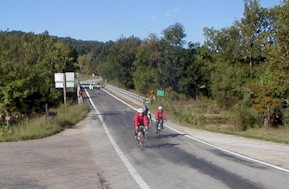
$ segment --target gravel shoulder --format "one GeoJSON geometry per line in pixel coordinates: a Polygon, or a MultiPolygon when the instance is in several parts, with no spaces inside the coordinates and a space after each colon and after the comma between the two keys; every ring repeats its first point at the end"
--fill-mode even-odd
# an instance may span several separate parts
{"type": "MultiPolygon", "coordinates": [[[[166,125],[172,128],[182,132],[196,139],[225,150],[228,150],[235,153],[266,163],[285,169],[285,171],[289,172],[289,144],[284,144],[248,138],[237,136],[211,132],[203,130],[195,129],[186,127],[172,122],[169,119],[166,123],[166,125]]],[[[141,107],[141,103],[133,100],[121,94],[106,88],[105,89],[119,98],[124,100],[129,103],[135,107],[141,107]]]]}

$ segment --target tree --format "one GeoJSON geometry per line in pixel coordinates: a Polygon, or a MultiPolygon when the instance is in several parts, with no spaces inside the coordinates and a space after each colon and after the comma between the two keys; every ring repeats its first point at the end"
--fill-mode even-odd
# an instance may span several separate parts
{"type": "Polygon", "coordinates": [[[153,34],[151,34],[148,39],[147,39],[138,47],[136,57],[134,64],[135,70],[133,74],[134,85],[136,90],[144,94],[148,94],[150,90],[155,90],[162,87],[162,79],[159,75],[159,70],[161,73],[161,67],[163,63],[162,60],[162,49],[160,40],[153,34]]]}
{"type": "Polygon", "coordinates": [[[118,40],[109,48],[108,55],[105,61],[100,65],[99,69],[100,73],[103,77],[103,78],[112,80],[116,81],[123,86],[130,89],[134,87],[132,74],[134,71],[135,67],[133,65],[133,61],[134,63],[135,59],[137,48],[141,43],[141,39],[131,36],[133,37],[125,38],[121,38],[118,40]]]}
{"type": "Polygon", "coordinates": [[[54,82],[54,72],[62,72],[67,68],[66,66],[73,62],[73,58],[70,49],[63,44],[59,42],[54,38],[49,36],[48,32],[44,32],[43,34],[37,35],[30,33],[20,35],[9,37],[11,35],[4,33],[3,42],[10,45],[0,45],[1,52],[6,52],[1,55],[0,70],[1,77],[0,82],[0,107],[10,113],[18,113],[28,115],[38,112],[43,112],[45,103],[55,104],[59,103],[59,97],[61,94],[55,89],[54,82]]]}
{"type": "MultiPolygon", "coordinates": [[[[278,109],[282,108],[282,104],[289,96],[289,83],[288,79],[289,61],[289,55],[288,51],[289,45],[288,35],[289,31],[289,0],[283,2],[283,6],[276,6],[272,11],[273,18],[274,22],[274,43],[272,47],[268,53],[268,60],[263,73],[263,90],[258,89],[257,95],[255,96],[254,100],[256,108],[265,115],[264,118],[264,126],[272,125],[272,118],[278,109]]],[[[279,117],[283,117],[280,114],[279,117]]]]}
{"type": "Polygon", "coordinates": [[[163,30],[163,36],[161,46],[162,44],[163,54],[163,65],[161,66],[160,75],[162,77],[163,83],[163,88],[170,88],[174,91],[178,92],[178,83],[181,76],[182,78],[183,71],[185,67],[184,66],[185,60],[184,62],[183,57],[185,57],[185,52],[182,46],[185,42],[183,38],[186,36],[182,25],[178,23],[176,23],[163,30]]]}
{"type": "Polygon", "coordinates": [[[264,80],[264,84],[270,87],[274,92],[274,96],[277,98],[289,98],[289,83],[288,79],[289,61],[289,55],[288,51],[289,47],[289,41],[288,37],[289,29],[289,1],[285,1],[282,7],[277,6],[274,10],[274,15],[278,15],[275,18],[275,39],[276,41],[273,47],[269,53],[268,64],[265,69],[264,80]]]}
{"type": "Polygon", "coordinates": [[[179,23],[175,23],[175,24],[168,27],[169,28],[164,29],[162,33],[163,35],[163,39],[169,43],[170,45],[175,46],[179,46],[179,47],[183,46],[186,42],[185,43],[184,39],[186,36],[186,34],[184,32],[184,27],[179,23]]]}
{"type": "Polygon", "coordinates": [[[243,56],[243,61],[251,66],[254,64],[258,64],[263,63],[266,58],[266,54],[265,54],[267,45],[272,43],[273,39],[271,38],[274,27],[273,28],[272,20],[269,14],[268,9],[262,8],[260,7],[259,0],[245,0],[244,11],[244,18],[242,18],[240,22],[236,22],[235,25],[239,28],[241,37],[240,46],[241,44],[240,51],[243,56]]]}

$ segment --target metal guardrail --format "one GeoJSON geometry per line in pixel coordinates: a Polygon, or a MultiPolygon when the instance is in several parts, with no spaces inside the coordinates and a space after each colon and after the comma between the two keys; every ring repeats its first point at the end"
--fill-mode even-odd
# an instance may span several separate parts
{"type": "MultiPolygon", "coordinates": [[[[132,99],[141,103],[151,103],[151,102],[150,98],[147,98],[136,94],[131,92],[117,87],[110,84],[105,84],[104,88],[105,87],[118,92],[132,99]]],[[[88,81],[84,81],[80,82],[80,87],[83,88],[89,88],[87,87],[91,84],[94,86],[96,82],[94,81],[86,80],[88,81]]]]}
{"type": "Polygon", "coordinates": [[[105,88],[110,88],[108,89],[114,90],[123,94],[132,99],[142,103],[149,103],[151,102],[150,98],[147,98],[136,94],[125,90],[114,86],[109,84],[107,84],[106,83],[105,88]]]}

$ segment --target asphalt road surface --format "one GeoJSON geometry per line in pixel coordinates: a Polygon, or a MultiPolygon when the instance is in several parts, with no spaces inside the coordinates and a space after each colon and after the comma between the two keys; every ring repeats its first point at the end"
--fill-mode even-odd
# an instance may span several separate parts
{"type": "MultiPolygon", "coordinates": [[[[269,163],[263,162],[261,158],[243,155],[232,151],[196,138],[193,133],[175,124],[167,122],[161,136],[157,136],[154,129],[150,130],[148,142],[146,143],[143,152],[137,147],[133,137],[132,124],[132,118],[138,106],[115,98],[104,89],[98,96],[94,91],[87,91],[88,97],[84,100],[89,100],[92,104],[92,110],[88,117],[74,127],[54,136],[38,140],[20,142],[0,143],[0,189],[41,188],[97,188],[128,189],[141,188],[164,189],[205,188],[224,189],[228,188],[241,189],[267,188],[282,189],[289,187],[289,171],[287,165],[280,164],[284,161],[279,160],[280,166],[269,163]]],[[[223,139],[215,138],[224,143],[237,142],[224,135],[223,139]]],[[[283,145],[279,148],[288,155],[288,145],[283,145]]],[[[256,156],[260,153],[256,147],[256,156]]],[[[276,156],[271,158],[278,160],[276,156]]]]}

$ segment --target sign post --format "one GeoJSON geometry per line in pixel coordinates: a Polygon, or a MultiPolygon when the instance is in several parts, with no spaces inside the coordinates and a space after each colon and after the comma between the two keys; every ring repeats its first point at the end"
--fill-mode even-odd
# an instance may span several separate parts
{"type": "MultiPolygon", "coordinates": [[[[157,90],[157,96],[159,97],[163,97],[165,95],[165,91],[163,90],[157,90]]],[[[160,100],[163,101],[163,98],[160,100]]]]}
{"type": "Polygon", "coordinates": [[[65,111],[66,113],[66,87],[69,87],[74,88],[75,86],[75,73],[73,72],[68,72],[64,73],[55,73],[55,87],[58,88],[63,88],[64,103],[65,111]]]}
{"type": "Polygon", "coordinates": [[[66,74],[64,74],[64,80],[63,84],[64,84],[63,90],[64,102],[64,109],[66,114],[66,74]]]}

